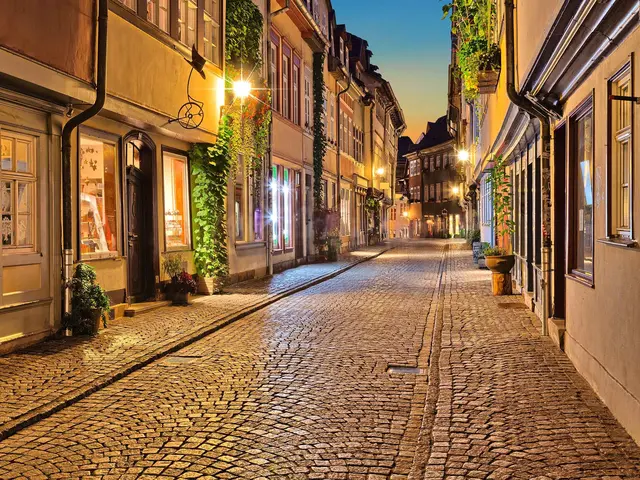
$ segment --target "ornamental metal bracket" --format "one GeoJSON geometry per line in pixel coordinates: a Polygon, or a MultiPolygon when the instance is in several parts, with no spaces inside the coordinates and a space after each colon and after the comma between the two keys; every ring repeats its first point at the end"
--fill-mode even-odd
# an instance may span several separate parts
{"type": "Polygon", "coordinates": [[[199,127],[202,123],[204,119],[204,102],[198,101],[190,95],[190,84],[192,76],[194,70],[198,72],[202,78],[206,80],[206,76],[204,72],[204,68],[206,61],[197,51],[196,46],[192,45],[192,61],[185,59],[192,67],[188,77],[186,93],[188,101],[180,107],[177,117],[169,120],[169,123],[178,122],[184,129],[194,129],[199,127]]]}

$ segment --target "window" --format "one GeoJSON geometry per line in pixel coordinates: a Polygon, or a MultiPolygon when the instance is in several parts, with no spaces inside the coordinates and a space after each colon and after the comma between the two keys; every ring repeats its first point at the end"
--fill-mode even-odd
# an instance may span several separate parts
{"type": "Polygon", "coordinates": [[[125,6],[133,10],[137,10],[137,0],[119,0],[119,2],[123,4],[125,6]]]}
{"type": "Polygon", "coordinates": [[[300,96],[299,89],[300,73],[299,64],[295,64],[297,59],[294,58],[293,72],[292,76],[293,94],[292,93],[293,99],[293,112],[292,119],[294,124],[299,125],[300,123],[299,98],[300,96]]]}
{"type": "Polygon", "coordinates": [[[293,246],[292,224],[292,187],[291,189],[293,173],[291,169],[285,168],[283,169],[282,186],[283,220],[283,229],[282,234],[285,248],[289,248],[293,246]]]}
{"type": "Polygon", "coordinates": [[[197,5],[194,1],[188,0],[179,0],[178,5],[178,20],[179,40],[184,44],[190,47],[196,44],[197,5]]]}
{"type": "Polygon", "coordinates": [[[330,128],[328,133],[330,141],[334,140],[336,135],[335,132],[335,111],[336,105],[334,96],[332,95],[330,98],[330,117],[329,122],[330,128]]]}
{"type": "Polygon", "coordinates": [[[164,200],[164,221],[166,250],[179,249],[189,249],[191,244],[190,225],[189,190],[189,172],[187,158],[183,156],[165,152],[163,156],[164,200]]]}
{"type": "Polygon", "coordinates": [[[309,69],[305,69],[304,90],[304,116],[305,128],[310,128],[311,126],[310,117],[311,119],[311,73],[309,69]]]}
{"type": "Polygon", "coordinates": [[[442,201],[442,185],[439,183],[438,183],[434,186],[436,187],[435,192],[436,190],[436,201],[438,202],[442,201]]]}
{"type": "Polygon", "coordinates": [[[341,189],[341,235],[350,235],[351,231],[350,229],[351,223],[351,212],[350,208],[351,202],[351,190],[342,188],[341,189]]]}
{"type": "Polygon", "coordinates": [[[589,278],[593,278],[594,228],[593,175],[593,117],[592,102],[590,99],[571,120],[572,133],[572,154],[569,177],[571,181],[570,204],[571,231],[570,240],[570,271],[589,278]]]}
{"type": "Polygon", "coordinates": [[[272,169],[272,177],[270,186],[271,190],[271,217],[273,236],[273,247],[276,251],[282,248],[281,238],[282,230],[280,218],[280,201],[279,197],[280,191],[278,183],[279,177],[279,167],[273,164],[272,169]]]}
{"type": "Polygon", "coordinates": [[[220,18],[221,18],[220,4],[219,0],[205,0],[204,15],[204,56],[214,64],[220,66],[221,62],[220,54],[221,38],[220,18]]]}
{"type": "Polygon", "coordinates": [[[290,111],[290,91],[289,89],[290,85],[289,80],[290,58],[285,54],[282,59],[282,114],[287,118],[291,118],[290,111]]]}
{"type": "Polygon", "coordinates": [[[441,157],[442,156],[438,155],[436,157],[436,162],[435,167],[436,169],[440,169],[441,167],[441,157]]]}
{"type": "Polygon", "coordinates": [[[147,0],[146,4],[147,6],[147,13],[146,11],[147,20],[154,24],[167,33],[169,32],[169,0],[147,0]]]}
{"type": "Polygon", "coordinates": [[[435,188],[435,184],[430,184],[429,187],[429,201],[434,202],[436,198],[435,188]]]}
{"type": "Polygon", "coordinates": [[[433,172],[434,170],[435,172],[435,159],[434,157],[430,157],[430,166],[429,170],[433,172]]]}
{"type": "Polygon", "coordinates": [[[277,43],[272,41],[270,48],[270,70],[269,70],[272,95],[272,105],[274,110],[279,111],[280,99],[279,81],[278,72],[278,68],[279,48],[277,43]]]}
{"type": "Polygon", "coordinates": [[[443,157],[443,168],[447,168],[449,164],[449,156],[448,154],[444,154],[443,157]]]}
{"type": "MultiPolygon", "coordinates": [[[[622,100],[609,100],[610,118],[610,153],[609,168],[610,172],[609,185],[610,193],[609,218],[609,235],[622,237],[628,239],[632,239],[632,219],[633,213],[632,196],[632,150],[633,146],[632,139],[632,108],[633,102],[622,100]]],[[[629,63],[616,75],[609,81],[609,90],[611,95],[632,97],[631,64],[629,63]]]]}
{"type": "Polygon", "coordinates": [[[343,38],[340,38],[339,41],[339,56],[340,62],[343,66],[345,64],[344,51],[344,42],[343,38]]]}
{"type": "Polygon", "coordinates": [[[36,189],[35,138],[3,130],[0,133],[0,160],[1,169],[0,176],[2,180],[0,184],[2,235],[2,247],[5,253],[14,253],[22,251],[31,251],[35,249],[35,193],[36,189]]]}
{"type": "Polygon", "coordinates": [[[117,144],[82,134],[80,138],[79,160],[80,208],[80,223],[79,227],[80,251],[82,258],[88,258],[107,256],[116,256],[118,252],[118,213],[117,209],[118,199],[117,144]]]}

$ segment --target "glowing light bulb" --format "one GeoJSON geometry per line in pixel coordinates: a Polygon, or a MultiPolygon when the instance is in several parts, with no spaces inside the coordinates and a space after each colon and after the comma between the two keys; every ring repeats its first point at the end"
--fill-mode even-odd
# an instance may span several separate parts
{"type": "Polygon", "coordinates": [[[456,195],[458,195],[460,190],[459,187],[453,187],[453,193],[456,195]]]}
{"type": "Polygon", "coordinates": [[[272,180],[270,184],[270,186],[271,190],[275,191],[277,188],[277,182],[276,180],[272,180]]]}
{"type": "Polygon", "coordinates": [[[406,218],[410,217],[409,216],[409,212],[405,211],[404,213],[403,211],[403,216],[406,218]]]}
{"type": "Polygon", "coordinates": [[[468,150],[464,149],[460,150],[459,150],[457,154],[459,160],[465,162],[463,161],[468,161],[470,157],[468,150]]]}
{"type": "Polygon", "coordinates": [[[376,170],[376,174],[380,176],[383,176],[385,172],[384,168],[381,167],[376,170]]]}
{"type": "Polygon", "coordinates": [[[245,80],[239,80],[234,82],[233,86],[233,90],[236,97],[243,99],[249,96],[251,91],[251,83],[245,80]]]}

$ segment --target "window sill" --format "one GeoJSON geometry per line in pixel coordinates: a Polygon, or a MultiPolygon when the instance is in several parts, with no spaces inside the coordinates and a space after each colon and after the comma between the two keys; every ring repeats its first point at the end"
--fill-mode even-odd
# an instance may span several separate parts
{"type": "Polygon", "coordinates": [[[85,255],[80,254],[78,262],[90,262],[95,261],[112,260],[116,261],[119,260],[123,260],[127,258],[120,255],[115,254],[117,255],[99,254],[94,256],[85,254],[85,255]]]}
{"type": "Polygon", "coordinates": [[[615,237],[606,237],[608,238],[598,239],[597,242],[606,245],[608,245],[623,249],[630,250],[640,251],[640,247],[637,241],[630,239],[615,237]]]}
{"type": "Polygon", "coordinates": [[[261,248],[265,248],[266,246],[266,242],[262,241],[250,242],[239,241],[235,243],[235,247],[236,251],[248,250],[261,248]]]}
{"type": "Polygon", "coordinates": [[[589,278],[576,272],[573,272],[569,274],[565,274],[565,278],[572,280],[582,285],[595,290],[595,286],[592,278],[589,278]]]}
{"type": "Polygon", "coordinates": [[[193,249],[189,246],[182,246],[184,247],[180,247],[166,248],[165,252],[162,253],[164,254],[177,253],[187,253],[193,251],[193,249]]]}

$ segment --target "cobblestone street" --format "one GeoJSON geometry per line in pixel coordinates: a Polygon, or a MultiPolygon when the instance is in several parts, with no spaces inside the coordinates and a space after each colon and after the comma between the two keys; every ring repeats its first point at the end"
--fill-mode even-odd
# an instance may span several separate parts
{"type": "MultiPolygon", "coordinates": [[[[415,241],[399,244],[393,250],[330,279],[271,304],[143,367],[9,436],[0,443],[0,479],[141,478],[353,479],[494,478],[580,479],[585,478],[640,478],[640,448],[634,443],[550,339],[539,336],[539,323],[517,297],[491,297],[489,273],[472,268],[471,253],[456,242],[415,241]]],[[[17,406],[26,399],[41,404],[39,389],[47,388],[47,400],[66,392],[51,387],[78,369],[72,351],[58,346],[0,358],[4,394],[17,406]],[[29,380],[40,365],[62,365],[47,382],[29,380]],[[37,358],[39,363],[29,363],[29,356],[37,358]],[[20,371],[21,360],[30,366],[20,371]]],[[[122,353],[113,345],[101,349],[101,362],[123,362],[122,353]]],[[[195,316],[210,316],[206,300],[192,307],[195,316]]],[[[3,416],[10,417],[17,408],[3,405],[3,416]]],[[[76,372],[73,389],[85,380],[76,372]]],[[[87,385],[96,381],[96,374],[88,374],[87,385]]],[[[168,329],[185,328],[178,321],[168,329]]]]}

